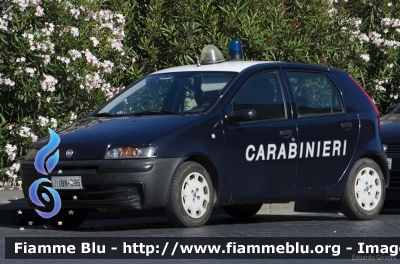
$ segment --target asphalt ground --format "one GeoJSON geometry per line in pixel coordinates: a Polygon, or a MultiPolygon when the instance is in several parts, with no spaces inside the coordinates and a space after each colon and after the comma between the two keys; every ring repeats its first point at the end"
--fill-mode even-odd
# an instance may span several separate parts
{"type": "MultiPolygon", "coordinates": [[[[233,237],[339,237],[345,239],[349,237],[400,237],[400,205],[384,209],[382,213],[372,220],[368,221],[355,221],[349,220],[337,211],[334,203],[305,203],[301,206],[297,206],[293,203],[264,205],[257,215],[248,220],[236,219],[228,216],[219,208],[214,208],[213,213],[206,225],[198,228],[176,228],[168,222],[162,209],[142,211],[134,211],[106,213],[92,211],[88,218],[79,228],[71,230],[56,229],[47,225],[25,201],[21,190],[0,190],[0,263],[14,264],[25,263],[83,263],[103,264],[116,263],[205,263],[266,263],[354,263],[354,260],[337,260],[333,259],[313,260],[287,260],[283,259],[263,260],[242,260],[238,259],[208,260],[161,260],[142,259],[136,260],[109,260],[105,259],[93,260],[76,259],[72,260],[23,260],[25,259],[11,260],[4,259],[5,237],[145,237],[233,237]],[[316,207],[320,212],[296,212],[296,207],[306,211],[316,207]],[[32,226],[27,225],[28,220],[35,222],[32,226]]],[[[377,260],[371,262],[389,262],[377,260]]]]}
{"type": "MultiPolygon", "coordinates": [[[[28,205],[25,199],[22,190],[15,188],[12,190],[0,190],[0,225],[13,225],[26,226],[29,221],[32,221],[38,224],[42,224],[46,221],[35,212],[34,208],[28,205]]],[[[138,210],[131,210],[112,212],[100,212],[94,209],[89,214],[87,220],[108,219],[140,218],[157,217],[165,217],[164,209],[138,210]]],[[[271,214],[290,213],[294,212],[294,203],[287,203],[283,204],[264,204],[259,213],[266,214],[271,214]]],[[[222,208],[218,207],[213,209],[213,215],[226,215],[222,208]]]]}

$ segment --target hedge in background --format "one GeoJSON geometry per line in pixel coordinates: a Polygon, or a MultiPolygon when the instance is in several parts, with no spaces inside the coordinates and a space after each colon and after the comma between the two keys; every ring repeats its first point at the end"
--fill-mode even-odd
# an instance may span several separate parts
{"type": "Polygon", "coordinates": [[[104,8],[105,1],[80,0],[74,1],[28,0],[1,1],[0,32],[0,172],[5,179],[12,180],[16,178],[19,164],[25,153],[28,144],[47,133],[47,126],[55,129],[76,119],[82,117],[119,90],[123,84],[122,78],[132,65],[132,51],[123,45],[125,19],[123,15],[104,8]]]}
{"type": "Polygon", "coordinates": [[[143,75],[163,68],[193,63],[205,45],[215,44],[227,58],[227,44],[230,39],[242,39],[245,60],[268,60],[302,62],[330,66],[345,70],[354,76],[372,96],[382,112],[391,104],[397,102],[399,89],[398,46],[400,25],[397,17],[400,12],[400,3],[388,1],[314,0],[301,1],[227,0],[143,0],[75,1],[3,0],[3,11],[0,22],[0,90],[1,96],[0,115],[0,165],[4,179],[16,177],[18,165],[25,153],[27,144],[37,136],[45,135],[49,125],[55,128],[89,112],[122,87],[143,75]]]}

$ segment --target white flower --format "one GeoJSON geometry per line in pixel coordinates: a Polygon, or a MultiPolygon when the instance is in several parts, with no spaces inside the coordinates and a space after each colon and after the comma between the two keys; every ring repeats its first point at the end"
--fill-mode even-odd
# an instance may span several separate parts
{"type": "Polygon", "coordinates": [[[7,124],[7,129],[10,130],[12,130],[14,126],[15,125],[10,124],[8,126],[7,124]]]}
{"type": "Polygon", "coordinates": [[[57,59],[66,64],[67,66],[70,62],[70,59],[65,57],[57,56],[57,59]]]}
{"type": "Polygon", "coordinates": [[[80,13],[79,9],[75,9],[73,8],[69,10],[70,14],[76,19],[78,19],[80,14],[80,13]]]}
{"type": "Polygon", "coordinates": [[[9,144],[7,144],[5,148],[6,148],[5,150],[8,156],[8,159],[12,161],[13,160],[15,159],[17,147],[13,145],[9,144]]]}
{"type": "Polygon", "coordinates": [[[92,42],[94,47],[97,47],[99,43],[99,42],[95,37],[91,37],[90,39],[92,42]]]}
{"type": "Polygon", "coordinates": [[[46,126],[49,121],[48,118],[41,116],[39,116],[39,122],[40,126],[44,127],[45,126],[46,126]]]}
{"type": "Polygon", "coordinates": [[[363,54],[359,56],[361,57],[361,58],[367,62],[371,59],[370,58],[369,54],[363,54]]]}
{"type": "Polygon", "coordinates": [[[52,128],[54,129],[58,127],[57,126],[58,124],[56,119],[55,118],[51,118],[50,120],[52,124],[51,127],[52,128]]]}
{"type": "Polygon", "coordinates": [[[26,58],[24,57],[20,57],[22,58],[18,58],[17,57],[16,62],[25,62],[26,60],[26,58]]]}
{"type": "Polygon", "coordinates": [[[69,50],[68,53],[69,55],[72,59],[73,60],[75,61],[77,58],[81,58],[82,55],[80,51],[73,49],[71,50],[69,50]]]}
{"type": "Polygon", "coordinates": [[[391,23],[391,19],[389,18],[383,18],[381,21],[381,25],[385,26],[389,26],[391,23]]]}
{"type": "Polygon", "coordinates": [[[390,2],[386,5],[390,7],[392,6],[392,3],[390,2]]]}
{"type": "Polygon", "coordinates": [[[384,41],[381,37],[381,34],[380,34],[376,32],[371,32],[369,37],[370,37],[371,40],[373,44],[377,45],[375,46],[380,46],[380,44],[384,41]]]}
{"type": "Polygon", "coordinates": [[[77,115],[73,112],[70,113],[70,118],[71,120],[75,120],[77,117],[77,115]]]}
{"type": "Polygon", "coordinates": [[[52,100],[51,99],[50,97],[47,97],[46,100],[48,103],[52,100]]]}
{"type": "Polygon", "coordinates": [[[75,38],[79,36],[79,29],[75,27],[69,27],[69,30],[70,32],[75,38]]]}
{"type": "Polygon", "coordinates": [[[31,129],[29,127],[21,126],[21,129],[18,134],[22,137],[28,138],[31,137],[31,131],[30,131],[31,129]]]}
{"type": "Polygon", "coordinates": [[[41,29],[40,31],[43,35],[44,36],[51,36],[54,31],[55,28],[53,23],[51,23],[45,22],[45,28],[41,29]]]}
{"type": "Polygon", "coordinates": [[[114,18],[116,18],[118,23],[124,24],[125,23],[125,19],[123,15],[118,13],[114,15],[114,18]]]}
{"type": "Polygon", "coordinates": [[[0,19],[0,29],[5,30],[3,31],[7,31],[8,29],[8,21],[4,20],[1,18],[0,19]]]}
{"type": "Polygon", "coordinates": [[[104,82],[100,77],[99,73],[97,72],[94,73],[90,75],[88,73],[85,77],[86,80],[85,85],[88,90],[91,90],[96,89],[101,87],[104,82]]]}
{"type": "Polygon", "coordinates": [[[9,168],[16,172],[19,171],[20,167],[20,163],[15,163],[9,168]]]}
{"type": "Polygon", "coordinates": [[[83,52],[85,55],[86,61],[91,65],[96,67],[98,68],[100,67],[100,63],[98,59],[90,52],[91,51],[87,49],[83,52]]]}
{"type": "Polygon", "coordinates": [[[55,86],[58,82],[59,81],[52,76],[50,75],[43,74],[43,77],[46,79],[41,82],[41,86],[44,91],[48,91],[53,92],[55,91],[55,86]]]}
{"type": "Polygon", "coordinates": [[[12,178],[15,179],[18,177],[16,173],[19,171],[20,167],[20,163],[14,163],[6,172],[7,175],[12,178]]]}
{"type": "Polygon", "coordinates": [[[38,137],[32,133],[31,134],[31,138],[33,142],[37,141],[38,139],[38,137]]]}
{"type": "Polygon", "coordinates": [[[329,10],[328,11],[328,15],[331,16],[338,11],[336,10],[338,9],[332,8],[329,10]]]}
{"type": "Polygon", "coordinates": [[[114,63],[108,60],[106,60],[100,65],[105,69],[103,70],[107,73],[111,73],[114,66],[114,63]]]}
{"type": "Polygon", "coordinates": [[[393,68],[394,64],[393,66],[393,63],[386,65],[386,67],[391,68],[393,68]]]}
{"type": "Polygon", "coordinates": [[[39,16],[43,16],[44,12],[44,9],[42,7],[38,6],[37,5],[35,15],[41,17],[39,16]]]}
{"type": "Polygon", "coordinates": [[[43,57],[43,62],[45,66],[50,62],[50,56],[48,55],[41,55],[42,59],[43,57]]]}
{"type": "Polygon", "coordinates": [[[360,18],[356,18],[354,21],[354,23],[357,29],[358,28],[360,28],[358,27],[362,24],[362,20],[360,18]]]}
{"type": "Polygon", "coordinates": [[[4,84],[12,87],[15,86],[15,82],[8,78],[7,78],[5,79],[4,80],[4,84]]]}
{"type": "Polygon", "coordinates": [[[36,68],[32,68],[28,67],[26,68],[26,72],[30,74],[30,77],[33,77],[36,71],[36,68]]]}
{"type": "Polygon", "coordinates": [[[41,93],[39,92],[37,92],[37,96],[40,97],[41,97],[41,93]]]}

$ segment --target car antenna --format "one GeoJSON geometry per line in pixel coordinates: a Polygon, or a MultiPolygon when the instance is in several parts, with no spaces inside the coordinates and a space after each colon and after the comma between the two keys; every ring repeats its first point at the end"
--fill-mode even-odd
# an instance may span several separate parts
{"type": "Polygon", "coordinates": [[[196,53],[197,65],[197,67],[200,67],[201,65],[201,63],[199,59],[199,57],[196,53]]]}

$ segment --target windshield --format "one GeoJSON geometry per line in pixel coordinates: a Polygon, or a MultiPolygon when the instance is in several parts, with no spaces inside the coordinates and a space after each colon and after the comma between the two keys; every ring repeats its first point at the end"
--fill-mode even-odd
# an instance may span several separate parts
{"type": "Polygon", "coordinates": [[[215,103],[229,83],[237,73],[229,72],[179,72],[177,73],[167,73],[150,75],[125,91],[100,110],[96,115],[105,115],[109,116],[116,115],[165,114],[175,114],[198,113],[204,112],[215,103]]]}

